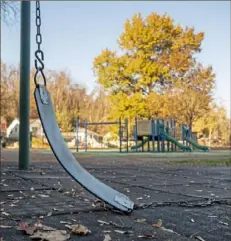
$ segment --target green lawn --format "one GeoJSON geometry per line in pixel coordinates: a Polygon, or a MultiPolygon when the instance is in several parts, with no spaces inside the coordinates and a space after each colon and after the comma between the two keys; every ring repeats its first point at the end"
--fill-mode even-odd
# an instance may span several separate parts
{"type": "Polygon", "coordinates": [[[170,162],[173,164],[185,164],[195,166],[208,166],[212,167],[221,166],[229,166],[230,168],[231,164],[231,159],[227,160],[177,160],[170,162]]]}

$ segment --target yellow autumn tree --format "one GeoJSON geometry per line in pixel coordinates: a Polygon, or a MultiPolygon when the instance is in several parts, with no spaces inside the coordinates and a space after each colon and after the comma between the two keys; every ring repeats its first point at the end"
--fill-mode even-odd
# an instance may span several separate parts
{"type": "Polygon", "coordinates": [[[101,54],[94,59],[94,70],[97,77],[98,81],[112,98],[113,105],[112,114],[114,117],[127,116],[125,117],[144,116],[148,117],[153,111],[148,109],[147,103],[152,99],[156,97],[153,93],[164,94],[166,89],[184,76],[186,72],[190,69],[194,61],[194,54],[199,52],[201,44],[204,34],[195,32],[194,28],[183,27],[175,24],[173,19],[166,14],[162,15],[156,13],[152,13],[144,19],[140,14],[136,14],[129,20],[127,20],[124,26],[124,30],[119,39],[120,54],[108,49],[103,50],[101,54]]]}
{"type": "Polygon", "coordinates": [[[230,120],[227,116],[227,112],[225,108],[214,103],[213,103],[207,113],[196,121],[193,126],[193,130],[197,132],[198,132],[198,136],[204,137],[208,140],[208,144],[211,145],[211,144],[216,145],[229,145],[230,143],[230,120]]]}
{"type": "Polygon", "coordinates": [[[213,93],[215,81],[215,75],[213,72],[212,67],[205,67],[200,64],[194,64],[193,66],[182,78],[175,82],[174,86],[167,91],[168,99],[167,104],[169,109],[170,115],[176,119],[180,122],[187,124],[191,129],[195,121],[207,114],[210,109],[211,104],[213,99],[213,93]]]}

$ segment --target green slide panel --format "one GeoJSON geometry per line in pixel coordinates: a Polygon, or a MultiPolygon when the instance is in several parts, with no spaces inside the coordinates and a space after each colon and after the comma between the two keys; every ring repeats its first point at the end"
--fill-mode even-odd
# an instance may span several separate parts
{"type": "Polygon", "coordinates": [[[175,144],[177,145],[175,146],[177,146],[184,151],[191,151],[191,148],[188,146],[186,146],[182,144],[174,138],[170,136],[165,132],[161,132],[161,135],[165,137],[166,140],[175,144]]]}
{"type": "Polygon", "coordinates": [[[208,151],[210,149],[206,146],[202,146],[200,145],[196,142],[189,138],[185,137],[185,140],[193,146],[194,148],[205,151],[208,151]]]}
{"type": "MultiPolygon", "coordinates": [[[[141,142],[141,143],[137,145],[137,149],[139,149],[140,148],[148,142],[148,139],[147,139],[145,140],[143,141],[145,142],[141,142]]],[[[132,150],[136,149],[136,146],[132,146],[131,148],[132,150]]]]}

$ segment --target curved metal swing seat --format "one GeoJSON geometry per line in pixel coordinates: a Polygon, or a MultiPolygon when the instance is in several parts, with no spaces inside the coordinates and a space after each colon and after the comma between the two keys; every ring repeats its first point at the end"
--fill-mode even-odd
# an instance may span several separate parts
{"type": "Polygon", "coordinates": [[[49,92],[44,85],[37,85],[34,92],[35,99],[38,111],[40,118],[46,137],[53,152],[59,162],[70,176],[82,186],[91,193],[96,196],[103,201],[117,209],[126,212],[131,212],[133,209],[134,203],[126,196],[106,185],[100,181],[84,169],[77,161],[69,149],[68,149],[62,136],[60,130],[56,121],[55,115],[49,92]]]}

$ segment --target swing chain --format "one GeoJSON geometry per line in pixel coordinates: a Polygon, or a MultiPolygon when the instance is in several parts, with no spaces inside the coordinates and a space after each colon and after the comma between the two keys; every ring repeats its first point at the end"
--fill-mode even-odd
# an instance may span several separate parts
{"type": "Polygon", "coordinates": [[[214,199],[204,198],[203,200],[185,201],[179,201],[161,202],[153,202],[146,204],[145,203],[137,204],[134,206],[134,210],[140,210],[150,208],[160,207],[169,206],[174,206],[190,208],[197,208],[210,207],[214,205],[231,205],[231,199],[227,198],[229,199],[218,198],[214,199]]]}
{"type": "Polygon", "coordinates": [[[44,86],[46,86],[46,78],[43,71],[44,69],[44,62],[43,64],[44,58],[44,54],[40,47],[42,43],[42,37],[40,29],[41,25],[41,21],[40,6],[40,1],[36,1],[36,25],[37,29],[36,38],[37,47],[38,47],[36,51],[35,52],[35,65],[36,71],[34,77],[34,82],[36,86],[38,86],[37,79],[37,78],[39,71],[42,77],[44,82],[44,86]],[[39,66],[38,64],[39,62],[39,66]]]}

